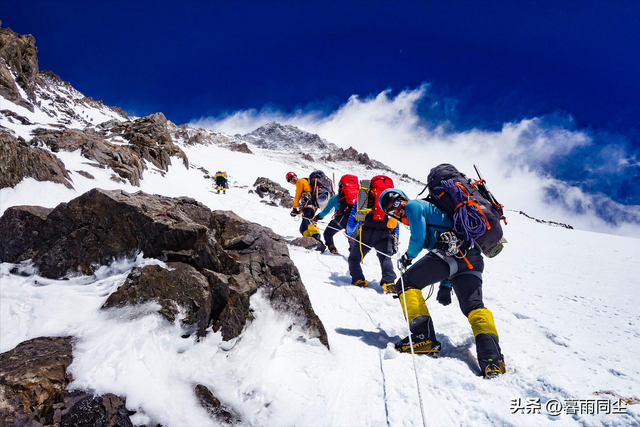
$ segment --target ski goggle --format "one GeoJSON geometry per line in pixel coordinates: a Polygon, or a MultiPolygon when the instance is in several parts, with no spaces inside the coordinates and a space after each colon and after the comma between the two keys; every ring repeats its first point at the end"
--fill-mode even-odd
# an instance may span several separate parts
{"type": "Polygon", "coordinates": [[[390,216],[396,219],[401,220],[407,201],[402,198],[403,197],[399,197],[394,200],[392,204],[388,209],[386,213],[390,216]]]}

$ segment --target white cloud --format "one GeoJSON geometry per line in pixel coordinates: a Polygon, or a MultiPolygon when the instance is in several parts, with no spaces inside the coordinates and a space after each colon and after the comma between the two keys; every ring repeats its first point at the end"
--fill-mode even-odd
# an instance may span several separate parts
{"type": "MultiPolygon", "coordinates": [[[[587,194],[569,183],[559,181],[551,177],[555,162],[564,159],[577,149],[587,148],[594,143],[588,132],[568,129],[555,123],[553,119],[533,118],[505,124],[499,132],[476,129],[459,132],[448,131],[447,123],[435,124],[418,115],[418,107],[428,94],[428,84],[417,88],[404,90],[394,97],[389,89],[371,97],[351,96],[347,102],[330,114],[298,110],[289,114],[269,109],[239,111],[220,118],[204,118],[190,124],[232,134],[244,134],[272,121],[298,126],[344,148],[351,146],[398,171],[424,181],[431,167],[441,163],[451,163],[469,174],[474,173],[473,165],[477,164],[496,196],[507,208],[523,211],[538,218],[568,223],[583,229],[640,237],[640,206],[624,206],[614,202],[604,196],[587,194]],[[618,211],[625,212],[626,220],[614,225],[600,218],[615,218],[618,211]]],[[[613,146],[607,151],[616,158],[624,158],[624,152],[613,146]]],[[[602,162],[599,168],[608,168],[612,163],[602,162]]]]}

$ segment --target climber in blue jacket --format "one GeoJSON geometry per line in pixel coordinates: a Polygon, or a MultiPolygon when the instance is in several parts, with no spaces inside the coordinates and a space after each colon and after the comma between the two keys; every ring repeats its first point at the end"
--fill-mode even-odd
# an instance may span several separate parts
{"type": "MultiPolygon", "coordinates": [[[[380,205],[386,214],[409,226],[411,235],[407,252],[397,261],[403,277],[395,285],[403,311],[410,324],[413,352],[437,356],[442,344],[437,340],[432,320],[422,294],[422,288],[440,281],[437,299],[443,305],[451,304],[451,288],[455,291],[461,309],[471,325],[475,337],[478,360],[483,376],[490,378],[505,373],[505,366],[492,313],[484,306],[482,298],[482,273],[484,265],[481,251],[475,247],[468,248],[459,240],[453,231],[453,222],[447,213],[425,200],[410,200],[402,190],[391,188],[384,191],[380,196],[380,205]],[[423,249],[427,249],[429,253],[413,263],[423,249]]],[[[412,352],[408,336],[396,344],[396,349],[401,352],[412,352]]]]}

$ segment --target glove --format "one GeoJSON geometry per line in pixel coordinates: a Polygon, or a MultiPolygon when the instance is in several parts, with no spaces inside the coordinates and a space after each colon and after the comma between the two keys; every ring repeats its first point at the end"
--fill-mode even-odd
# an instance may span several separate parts
{"type": "Polygon", "coordinates": [[[403,273],[406,271],[407,267],[411,265],[412,264],[412,260],[408,257],[406,253],[397,261],[398,269],[403,273]]]}
{"type": "Polygon", "coordinates": [[[291,212],[290,211],[290,215],[291,217],[295,217],[300,214],[299,213],[299,212],[297,208],[293,208],[291,212]]]}
{"type": "Polygon", "coordinates": [[[311,221],[313,222],[317,222],[320,221],[319,214],[318,214],[314,216],[311,221]]]}
{"type": "Polygon", "coordinates": [[[444,306],[451,304],[451,288],[450,286],[440,285],[437,295],[437,301],[444,306]]]}

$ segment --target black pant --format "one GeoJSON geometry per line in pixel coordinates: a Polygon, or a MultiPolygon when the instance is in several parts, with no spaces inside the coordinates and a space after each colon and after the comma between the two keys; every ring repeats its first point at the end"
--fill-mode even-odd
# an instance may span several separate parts
{"type": "MultiPolygon", "coordinates": [[[[478,249],[472,249],[467,252],[467,258],[474,267],[471,271],[463,259],[449,256],[449,261],[456,263],[457,271],[451,277],[451,266],[436,254],[430,252],[410,267],[403,276],[405,290],[413,288],[420,290],[431,284],[436,283],[448,278],[459,302],[461,311],[467,316],[473,310],[484,307],[482,299],[482,280],[481,276],[484,266],[482,255],[478,249]]],[[[399,280],[396,284],[396,288],[399,292],[402,288],[399,280]]]]}
{"type": "Polygon", "coordinates": [[[352,279],[352,283],[365,278],[361,266],[361,261],[371,249],[369,247],[375,248],[382,270],[382,283],[392,283],[397,278],[394,270],[392,261],[389,256],[393,255],[393,243],[392,232],[394,231],[387,228],[373,228],[363,227],[361,236],[358,234],[357,238],[361,239],[362,243],[356,241],[351,245],[350,252],[348,259],[349,269],[352,279]]]}
{"type": "MultiPolygon", "coordinates": [[[[309,227],[310,221],[315,215],[315,207],[311,205],[308,205],[302,208],[302,219],[300,227],[299,232],[304,235],[304,233],[307,229],[309,227]]],[[[318,241],[320,238],[319,234],[317,234],[318,241]]],[[[315,235],[310,237],[317,237],[315,235]]]]}
{"type": "Polygon", "coordinates": [[[338,214],[330,221],[328,225],[323,234],[325,241],[327,245],[334,245],[334,241],[333,238],[336,233],[341,230],[346,228],[348,220],[348,215],[342,214],[338,214]]]}

